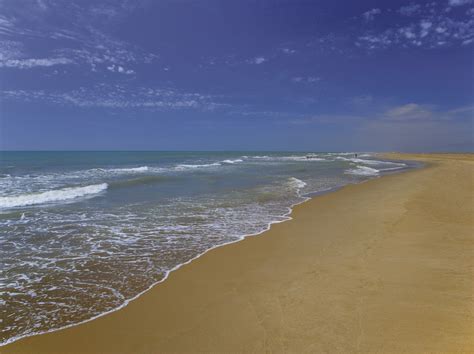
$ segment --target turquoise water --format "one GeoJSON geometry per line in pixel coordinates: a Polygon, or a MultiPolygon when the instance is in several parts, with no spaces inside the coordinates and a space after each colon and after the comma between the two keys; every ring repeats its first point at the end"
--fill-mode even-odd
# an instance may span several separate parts
{"type": "Polygon", "coordinates": [[[239,240],[247,235],[256,234],[268,228],[270,223],[287,220],[290,207],[305,200],[308,194],[320,192],[410,167],[405,163],[378,160],[367,153],[355,158],[353,153],[227,152],[0,152],[0,319],[0,341],[5,343],[21,337],[56,329],[84,321],[120,307],[167,276],[170,271],[214,247],[239,240]]]}

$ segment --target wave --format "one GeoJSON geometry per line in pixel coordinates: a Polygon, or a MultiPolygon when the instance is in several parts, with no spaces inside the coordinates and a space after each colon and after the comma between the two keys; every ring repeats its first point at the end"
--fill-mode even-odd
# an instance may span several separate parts
{"type": "Polygon", "coordinates": [[[72,187],[55,190],[53,190],[37,193],[32,193],[14,196],[0,197],[0,208],[9,208],[42,204],[52,202],[69,200],[100,193],[108,188],[108,184],[106,183],[91,185],[80,187],[72,187]]]}
{"type": "Polygon", "coordinates": [[[180,164],[175,167],[176,170],[183,170],[190,169],[205,168],[210,167],[221,166],[221,164],[216,162],[217,163],[205,164],[198,164],[200,165],[192,164],[180,164]]]}
{"type": "Polygon", "coordinates": [[[304,188],[307,184],[303,181],[299,179],[294,177],[290,177],[289,180],[289,184],[290,186],[299,190],[299,189],[304,188]]]}
{"type": "Polygon", "coordinates": [[[223,160],[222,163],[231,164],[240,163],[238,162],[243,162],[243,160],[241,159],[237,159],[233,160],[227,159],[229,160],[223,160]]]}
{"type": "Polygon", "coordinates": [[[310,161],[308,162],[315,161],[326,161],[326,159],[318,157],[314,155],[308,154],[310,155],[305,155],[301,156],[297,155],[283,156],[251,156],[252,159],[256,159],[268,161],[310,161]]]}
{"type": "Polygon", "coordinates": [[[370,167],[358,165],[353,169],[349,169],[344,172],[345,174],[349,174],[365,176],[373,176],[378,175],[380,171],[376,169],[370,167]]]}
{"type": "Polygon", "coordinates": [[[111,182],[110,185],[111,188],[117,188],[126,187],[145,184],[151,184],[169,181],[174,179],[174,178],[170,176],[156,175],[149,175],[147,176],[139,177],[126,180],[111,182]]]}
{"type": "Polygon", "coordinates": [[[366,164],[371,165],[378,165],[382,164],[391,165],[402,166],[406,166],[406,164],[404,163],[399,163],[387,161],[371,160],[355,158],[351,158],[350,161],[358,163],[366,164]]]}
{"type": "Polygon", "coordinates": [[[119,173],[129,173],[142,172],[146,172],[150,169],[149,168],[148,166],[140,166],[142,167],[130,168],[117,168],[105,170],[103,169],[98,169],[101,171],[105,171],[103,172],[109,171],[119,173]]]}
{"type": "Polygon", "coordinates": [[[340,156],[339,156],[335,158],[335,159],[357,163],[368,165],[387,165],[402,166],[406,166],[406,164],[404,163],[395,162],[387,161],[374,160],[370,159],[371,160],[366,159],[354,158],[348,158],[340,156]]]}

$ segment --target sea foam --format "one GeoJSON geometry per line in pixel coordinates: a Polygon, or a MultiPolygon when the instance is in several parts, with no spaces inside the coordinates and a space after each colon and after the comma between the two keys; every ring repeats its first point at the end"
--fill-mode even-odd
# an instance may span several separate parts
{"type": "Polygon", "coordinates": [[[142,167],[130,168],[121,168],[111,169],[108,171],[119,173],[123,172],[124,173],[132,173],[141,172],[145,172],[149,170],[148,166],[140,166],[142,167]]]}
{"type": "Polygon", "coordinates": [[[193,169],[204,168],[220,166],[222,165],[219,163],[211,163],[209,164],[180,164],[175,167],[175,170],[180,170],[193,169]]]}
{"type": "Polygon", "coordinates": [[[346,170],[345,173],[346,174],[358,175],[365,176],[374,176],[378,175],[380,171],[374,168],[369,167],[365,166],[357,165],[356,168],[346,170]]]}
{"type": "Polygon", "coordinates": [[[42,204],[51,202],[62,201],[73,199],[80,197],[96,194],[106,190],[108,186],[106,182],[101,184],[97,184],[80,187],[72,187],[36,193],[32,193],[14,196],[0,197],[0,208],[9,208],[42,204]]]}
{"type": "Polygon", "coordinates": [[[243,162],[243,160],[241,159],[237,159],[233,160],[227,159],[228,160],[224,160],[221,162],[228,164],[233,164],[241,162],[243,162]]]}
{"type": "Polygon", "coordinates": [[[304,188],[307,184],[303,181],[299,179],[294,177],[290,177],[289,180],[289,184],[290,186],[295,188],[298,189],[304,188]]]}

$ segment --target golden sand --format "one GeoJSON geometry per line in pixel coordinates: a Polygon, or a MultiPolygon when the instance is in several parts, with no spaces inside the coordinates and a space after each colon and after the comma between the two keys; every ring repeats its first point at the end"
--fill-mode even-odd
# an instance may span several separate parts
{"type": "Polygon", "coordinates": [[[52,333],[23,339],[0,349],[0,353],[149,353],[172,352],[295,352],[361,352],[474,352],[474,159],[472,155],[391,155],[392,158],[425,160],[430,166],[419,170],[387,176],[357,185],[348,186],[336,192],[317,197],[294,208],[292,221],[273,225],[271,230],[257,237],[250,237],[241,242],[216,249],[171,274],[169,278],[121,310],[82,325],[52,333]]]}

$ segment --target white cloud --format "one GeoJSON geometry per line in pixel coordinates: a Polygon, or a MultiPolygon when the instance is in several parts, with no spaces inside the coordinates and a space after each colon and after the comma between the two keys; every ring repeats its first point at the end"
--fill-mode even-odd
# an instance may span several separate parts
{"type": "Polygon", "coordinates": [[[410,20],[400,25],[391,26],[381,30],[368,30],[364,33],[358,36],[355,42],[357,46],[366,48],[372,50],[377,49],[381,49],[394,46],[405,47],[435,48],[439,47],[461,45],[466,45],[474,42],[474,13],[454,14],[448,11],[449,7],[438,6],[436,3],[430,3],[425,6],[411,5],[400,8],[399,12],[404,15],[411,16],[410,20]]]}
{"type": "Polygon", "coordinates": [[[473,0],[449,0],[449,2],[448,2],[450,6],[460,6],[470,4],[474,2],[473,0]]]}
{"type": "Polygon", "coordinates": [[[367,21],[371,21],[374,20],[375,16],[381,14],[381,10],[377,8],[373,8],[373,9],[367,11],[362,14],[363,18],[367,21]]]}
{"type": "Polygon", "coordinates": [[[450,150],[469,150],[474,148],[474,140],[472,136],[472,130],[474,106],[461,107],[450,110],[438,110],[435,106],[412,103],[390,107],[380,111],[362,115],[346,114],[317,114],[294,118],[286,121],[287,124],[298,125],[337,125],[351,128],[351,139],[358,145],[360,150],[421,150],[428,151],[436,148],[450,150]]]}
{"type": "Polygon", "coordinates": [[[135,72],[135,71],[131,69],[125,69],[123,66],[113,64],[106,67],[108,71],[115,72],[123,74],[128,74],[128,75],[136,73],[135,72]]]}
{"type": "Polygon", "coordinates": [[[291,55],[296,53],[298,52],[294,49],[288,48],[281,48],[281,51],[286,54],[291,55]]]}
{"type": "MultiPolygon", "coordinates": [[[[87,64],[93,71],[106,70],[112,65],[121,66],[124,71],[116,71],[126,74],[134,73],[132,69],[124,69],[134,63],[150,63],[158,58],[157,54],[150,53],[127,42],[116,38],[106,31],[111,22],[116,22],[129,15],[137,5],[132,1],[116,1],[103,5],[88,6],[81,2],[73,3],[59,3],[55,1],[41,0],[36,0],[28,12],[19,12],[20,2],[14,1],[0,4],[4,5],[0,17],[0,34],[7,40],[21,43],[21,52],[8,51],[8,59],[17,61],[4,62],[2,67],[13,67],[21,69],[37,66],[50,66],[47,60],[25,59],[39,56],[33,54],[42,43],[48,43],[42,48],[52,48],[48,54],[42,53],[41,57],[46,56],[54,59],[50,63],[63,64],[59,58],[78,64],[87,64]],[[58,20],[53,23],[48,22],[48,18],[55,16],[58,20]],[[35,47],[30,46],[34,41],[35,47]]],[[[5,60],[6,55],[0,42],[1,55],[0,60],[5,60]]]]}
{"type": "Polygon", "coordinates": [[[250,116],[260,118],[270,118],[274,119],[281,118],[294,118],[302,116],[298,114],[296,114],[292,112],[270,111],[259,111],[239,110],[235,110],[231,111],[228,111],[227,114],[231,115],[246,116],[250,116]]]}
{"type": "Polygon", "coordinates": [[[472,121],[474,114],[474,106],[464,106],[449,110],[439,110],[433,105],[411,103],[393,107],[386,110],[386,111],[379,115],[384,121],[400,122],[400,123],[404,122],[408,123],[416,121],[472,121]]]}
{"type": "Polygon", "coordinates": [[[474,115],[474,106],[466,106],[460,107],[450,110],[439,110],[435,105],[412,103],[404,104],[374,111],[367,105],[373,103],[373,96],[360,96],[352,99],[352,103],[358,106],[364,106],[365,111],[369,110],[372,113],[362,115],[344,114],[323,114],[307,115],[291,121],[289,123],[302,124],[320,123],[339,124],[358,123],[356,124],[365,125],[372,122],[376,122],[386,124],[399,124],[404,126],[408,129],[411,124],[417,124],[423,122],[442,122],[446,123],[453,122],[472,122],[474,115]]]}
{"type": "Polygon", "coordinates": [[[2,91],[2,98],[22,102],[43,102],[58,105],[73,106],[86,108],[91,107],[118,109],[140,108],[144,109],[155,110],[196,109],[206,111],[211,111],[222,107],[229,106],[226,102],[220,102],[221,98],[217,96],[197,93],[179,91],[174,89],[166,88],[132,87],[121,85],[106,85],[102,84],[87,88],[83,87],[69,92],[62,92],[38,90],[26,91],[28,90],[10,90],[2,91]]]}
{"type": "Polygon", "coordinates": [[[37,4],[42,10],[46,10],[48,8],[45,2],[43,1],[45,0],[37,0],[37,4]]]}
{"type": "Polygon", "coordinates": [[[354,135],[354,139],[367,144],[366,149],[370,150],[372,146],[378,149],[383,148],[394,150],[419,150],[428,151],[434,148],[448,150],[469,150],[474,148],[474,140],[472,136],[472,130],[474,107],[472,106],[458,108],[450,110],[440,110],[433,106],[411,103],[391,108],[380,114],[360,122],[359,128],[354,135]]]}
{"type": "Polygon", "coordinates": [[[407,6],[403,6],[397,11],[401,14],[405,16],[412,16],[418,13],[421,9],[421,5],[412,3],[413,4],[405,5],[407,6]]]}
{"type": "Polygon", "coordinates": [[[291,78],[291,81],[297,83],[315,83],[320,81],[322,79],[319,77],[314,76],[310,76],[304,77],[299,76],[291,78]]]}
{"type": "Polygon", "coordinates": [[[259,56],[261,57],[256,57],[250,60],[249,62],[253,64],[257,64],[258,65],[263,63],[267,61],[267,59],[263,57],[259,56]]]}
{"type": "Polygon", "coordinates": [[[23,50],[23,46],[20,42],[16,41],[8,40],[1,40],[0,43],[0,62],[2,62],[9,59],[13,59],[22,57],[24,55],[23,50]]]}
{"type": "Polygon", "coordinates": [[[392,108],[385,112],[384,119],[391,120],[402,121],[425,120],[433,118],[433,113],[429,106],[425,106],[413,103],[403,105],[392,108]]]}
{"type": "Polygon", "coordinates": [[[30,59],[9,59],[0,61],[0,67],[14,68],[25,69],[30,69],[36,67],[49,67],[57,65],[62,65],[71,64],[75,63],[71,59],[65,58],[52,58],[30,59]]]}
{"type": "Polygon", "coordinates": [[[432,27],[432,23],[431,22],[426,20],[422,20],[420,23],[421,31],[420,35],[422,36],[420,37],[424,37],[429,34],[430,28],[432,27]]]}

